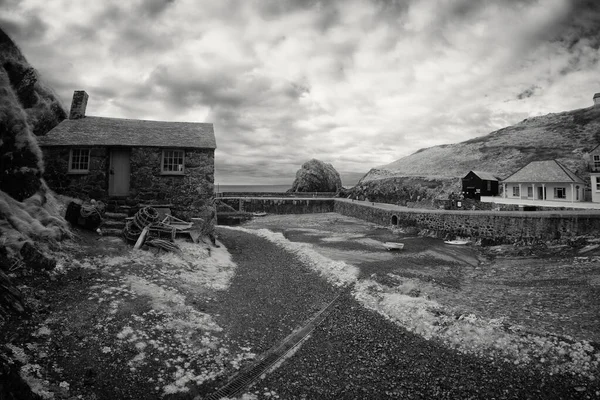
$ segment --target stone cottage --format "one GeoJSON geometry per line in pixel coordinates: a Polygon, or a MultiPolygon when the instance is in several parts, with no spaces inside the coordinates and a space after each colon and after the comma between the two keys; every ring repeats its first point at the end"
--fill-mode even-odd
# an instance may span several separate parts
{"type": "Polygon", "coordinates": [[[504,198],[539,200],[542,201],[549,200],[553,201],[580,202],[584,200],[584,192],[585,182],[573,172],[561,163],[555,160],[532,161],[502,181],[504,198]]]}
{"type": "Polygon", "coordinates": [[[216,144],[213,125],[208,123],[171,122],[86,116],[88,94],[84,91],[75,91],[69,117],[38,140],[44,154],[45,166],[44,177],[50,187],[58,193],[80,198],[95,198],[111,204],[124,204],[129,206],[158,205],[170,207],[173,214],[181,218],[204,217],[213,213],[214,207],[214,155],[216,144]]]}

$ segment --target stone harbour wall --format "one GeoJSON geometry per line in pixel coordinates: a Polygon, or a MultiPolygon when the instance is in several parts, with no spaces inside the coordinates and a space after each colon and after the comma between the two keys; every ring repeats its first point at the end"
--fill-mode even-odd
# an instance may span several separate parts
{"type": "Polygon", "coordinates": [[[443,210],[423,210],[413,209],[391,210],[370,207],[363,203],[335,200],[334,212],[344,215],[354,217],[385,226],[413,227],[422,230],[428,230],[440,237],[451,236],[490,239],[496,243],[512,243],[520,241],[550,240],[572,238],[585,235],[595,235],[600,236],[600,213],[581,211],[558,212],[552,211],[518,212],[504,211],[465,211],[443,210]]]}

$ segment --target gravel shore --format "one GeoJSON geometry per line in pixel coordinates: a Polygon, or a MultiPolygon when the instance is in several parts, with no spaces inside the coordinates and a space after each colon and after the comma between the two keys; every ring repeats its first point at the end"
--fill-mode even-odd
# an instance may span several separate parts
{"type": "Polygon", "coordinates": [[[568,376],[550,376],[529,368],[516,367],[511,363],[465,355],[406,331],[374,312],[364,308],[349,295],[344,295],[343,300],[333,313],[314,331],[311,338],[285,363],[256,385],[258,394],[263,393],[266,388],[279,394],[282,399],[589,399],[598,398],[599,385],[590,386],[589,381],[568,376]]]}
{"type": "MultiPolygon", "coordinates": [[[[219,239],[227,248],[238,268],[227,291],[220,293],[216,299],[217,307],[211,311],[217,315],[216,321],[223,327],[231,341],[241,347],[251,348],[252,352],[260,355],[282,340],[293,331],[302,326],[316,313],[335,297],[338,290],[318,276],[292,254],[278,247],[265,239],[247,233],[226,229],[219,229],[219,239]]],[[[200,393],[208,393],[225,382],[225,378],[204,386],[200,393]]]]}
{"type": "MultiPolygon", "coordinates": [[[[564,373],[554,373],[527,365],[515,365],[512,359],[468,354],[453,350],[436,339],[428,340],[405,329],[376,312],[365,308],[351,295],[345,293],[333,313],[319,326],[294,354],[277,369],[246,391],[254,399],[280,398],[285,399],[420,399],[600,399],[599,381],[564,373]]],[[[471,271],[478,273],[478,257],[472,250],[447,248],[429,239],[406,239],[410,246],[401,256],[373,251],[373,241],[391,240],[390,232],[376,227],[362,226],[331,216],[303,216],[292,219],[277,216],[245,224],[252,229],[268,228],[281,232],[286,239],[295,242],[309,242],[323,254],[340,258],[360,267],[359,279],[374,279],[385,282],[389,273],[420,280],[442,300],[460,301],[463,306],[461,292],[471,271]]],[[[276,285],[277,274],[285,269],[274,271],[271,263],[294,263],[293,272],[304,269],[292,253],[268,248],[274,245],[255,235],[228,230],[223,232],[222,240],[239,261],[238,274],[245,274],[243,264],[253,260],[259,268],[252,273],[253,278],[240,278],[239,295],[243,299],[243,292],[264,298],[263,293],[248,293],[247,283],[273,278],[276,285]],[[249,250],[260,246],[259,253],[249,250]],[[282,253],[275,259],[272,253],[282,253]]],[[[292,296],[296,301],[303,302],[302,296],[297,297],[296,286],[305,290],[320,279],[313,271],[294,276],[294,289],[286,293],[285,285],[277,289],[262,287],[260,291],[267,290],[268,303],[287,305],[281,302],[280,296],[292,296]]],[[[229,318],[242,318],[229,306],[229,318]]],[[[251,342],[258,333],[242,333],[251,342]]],[[[300,318],[287,319],[293,324],[307,317],[308,312],[300,318]]],[[[253,310],[249,314],[263,316],[262,310],[253,310]]],[[[265,332],[263,336],[276,341],[275,336],[265,332]]],[[[266,307],[260,298],[255,307],[266,307]]],[[[317,304],[325,297],[320,297],[312,304],[317,304]]],[[[222,298],[234,295],[231,291],[222,298]]],[[[327,291],[326,285],[319,290],[327,291]]]]}

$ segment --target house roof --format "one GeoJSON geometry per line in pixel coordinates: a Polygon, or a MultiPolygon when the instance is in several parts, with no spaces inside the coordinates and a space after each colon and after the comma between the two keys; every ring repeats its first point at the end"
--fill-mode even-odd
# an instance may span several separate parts
{"type": "Polygon", "coordinates": [[[216,144],[213,123],[173,122],[111,118],[89,116],[79,119],[66,119],[46,134],[37,138],[40,145],[48,147],[53,146],[113,146],[191,148],[201,148],[216,149],[216,144]]]}
{"type": "Polygon", "coordinates": [[[471,172],[478,176],[480,179],[484,180],[495,181],[499,181],[500,179],[493,174],[488,172],[478,171],[473,170],[469,172],[471,172]]]}
{"type": "Polygon", "coordinates": [[[567,167],[555,160],[546,160],[544,161],[535,161],[531,162],[502,181],[504,183],[576,183],[585,184],[585,182],[571,171],[567,167]]]}

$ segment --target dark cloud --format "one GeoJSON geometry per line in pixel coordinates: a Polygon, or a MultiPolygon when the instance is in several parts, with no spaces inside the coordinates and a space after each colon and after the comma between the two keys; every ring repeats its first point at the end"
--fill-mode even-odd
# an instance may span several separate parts
{"type": "Polygon", "coordinates": [[[137,24],[131,21],[114,32],[118,34],[120,40],[113,42],[109,49],[110,53],[117,57],[130,54],[135,54],[139,55],[143,53],[159,53],[167,50],[175,45],[172,37],[163,35],[154,31],[146,24],[137,24]]]}
{"type": "Polygon", "coordinates": [[[532,85],[518,94],[516,97],[519,101],[520,100],[533,96],[540,87],[536,85],[532,85]]]}
{"type": "Polygon", "coordinates": [[[0,27],[14,40],[18,43],[22,41],[33,41],[42,38],[46,33],[48,29],[48,25],[37,15],[28,15],[24,20],[18,20],[7,18],[4,16],[0,15],[0,27]]]}
{"type": "Polygon", "coordinates": [[[143,0],[140,6],[140,10],[143,15],[149,16],[153,18],[161,14],[171,5],[176,2],[173,0],[143,0]]]}

